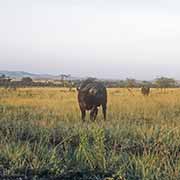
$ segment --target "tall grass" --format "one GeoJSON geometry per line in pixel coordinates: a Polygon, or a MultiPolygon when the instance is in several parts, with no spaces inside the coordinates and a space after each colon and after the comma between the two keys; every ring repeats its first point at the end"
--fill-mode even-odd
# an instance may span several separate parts
{"type": "Polygon", "coordinates": [[[150,97],[143,97],[138,89],[134,89],[132,95],[125,89],[108,89],[108,117],[106,122],[103,121],[102,114],[100,110],[96,122],[91,122],[87,116],[86,122],[82,123],[78,106],[76,99],[76,92],[69,92],[64,89],[52,88],[33,88],[31,89],[20,89],[10,92],[0,88],[0,167],[6,175],[11,175],[16,174],[41,177],[58,176],[69,177],[69,179],[80,179],[79,175],[84,179],[92,178],[97,179],[101,179],[107,177],[116,179],[139,180],[169,179],[176,180],[180,179],[180,89],[170,89],[165,94],[153,88],[150,97]]]}

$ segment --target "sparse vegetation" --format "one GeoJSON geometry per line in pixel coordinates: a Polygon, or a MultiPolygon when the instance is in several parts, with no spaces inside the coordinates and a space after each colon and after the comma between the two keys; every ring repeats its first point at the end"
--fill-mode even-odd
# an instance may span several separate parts
{"type": "Polygon", "coordinates": [[[176,180],[180,179],[180,89],[168,89],[165,93],[153,88],[149,97],[144,97],[139,89],[134,88],[133,91],[134,96],[125,89],[108,89],[108,115],[105,123],[101,112],[98,116],[96,122],[92,123],[89,119],[84,123],[82,123],[76,97],[77,93],[68,89],[52,88],[27,88],[10,91],[2,88],[0,92],[0,145],[1,149],[0,154],[0,169],[6,175],[25,175],[36,178],[60,176],[63,179],[96,179],[100,180],[105,178],[121,180],[157,180],[161,179],[166,180],[176,180]]]}
{"type": "Polygon", "coordinates": [[[157,78],[155,82],[158,88],[167,88],[176,87],[177,84],[175,80],[172,78],[160,77],[162,78],[157,78]]]}

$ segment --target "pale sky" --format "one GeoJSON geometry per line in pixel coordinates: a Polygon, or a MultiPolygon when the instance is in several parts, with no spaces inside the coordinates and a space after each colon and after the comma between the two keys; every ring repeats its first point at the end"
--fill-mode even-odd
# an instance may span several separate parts
{"type": "Polygon", "coordinates": [[[176,0],[0,0],[0,70],[18,70],[36,73],[44,73],[57,74],[66,73],[75,76],[93,76],[103,78],[111,78],[122,79],[126,78],[147,79],[153,79],[159,76],[167,76],[180,79],[180,1],[176,0]]]}

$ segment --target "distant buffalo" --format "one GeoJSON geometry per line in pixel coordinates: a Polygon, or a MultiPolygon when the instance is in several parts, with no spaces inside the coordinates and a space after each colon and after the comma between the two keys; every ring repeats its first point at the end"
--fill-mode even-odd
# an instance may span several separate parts
{"type": "Polygon", "coordinates": [[[141,93],[145,96],[148,96],[150,92],[150,87],[145,87],[144,85],[141,89],[141,93]]]}
{"type": "Polygon", "coordinates": [[[98,112],[98,107],[101,106],[102,106],[103,116],[104,116],[104,120],[106,119],[106,115],[107,99],[107,91],[105,87],[102,83],[91,79],[88,79],[84,81],[78,89],[77,87],[78,93],[78,99],[79,105],[81,112],[82,116],[82,120],[85,120],[86,112],[86,110],[90,111],[90,118],[91,120],[95,120],[98,112]]]}

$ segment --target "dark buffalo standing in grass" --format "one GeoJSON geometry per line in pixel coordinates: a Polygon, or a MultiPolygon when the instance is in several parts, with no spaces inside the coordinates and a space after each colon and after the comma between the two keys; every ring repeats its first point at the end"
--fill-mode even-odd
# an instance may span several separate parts
{"type": "Polygon", "coordinates": [[[79,105],[82,115],[82,120],[85,120],[86,112],[86,111],[90,111],[90,118],[91,120],[95,120],[98,112],[98,107],[101,106],[102,106],[103,115],[104,117],[104,121],[106,118],[107,98],[107,91],[105,86],[100,82],[94,80],[88,79],[84,81],[78,89],[77,87],[78,93],[78,99],[79,105]]]}
{"type": "Polygon", "coordinates": [[[141,89],[141,93],[145,96],[148,96],[150,93],[150,87],[145,87],[144,85],[141,89]]]}

